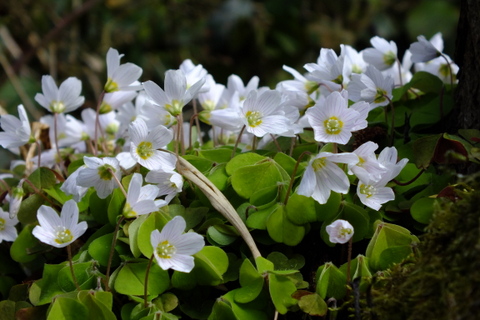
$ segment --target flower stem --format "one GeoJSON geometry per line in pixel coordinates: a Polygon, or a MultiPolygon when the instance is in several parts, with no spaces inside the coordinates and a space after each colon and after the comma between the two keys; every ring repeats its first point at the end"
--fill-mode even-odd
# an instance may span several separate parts
{"type": "Polygon", "coordinates": [[[110,271],[116,244],[117,236],[120,226],[124,219],[124,216],[121,216],[116,225],[113,234],[109,257],[107,265],[106,274],[106,281],[105,288],[106,286],[106,291],[110,291],[109,284],[110,275],[110,271]]]}
{"type": "Polygon", "coordinates": [[[235,156],[237,147],[241,139],[243,133],[246,127],[245,124],[240,131],[240,133],[239,133],[236,141],[231,155],[231,159],[235,156]]]}
{"type": "Polygon", "coordinates": [[[385,96],[389,102],[389,104],[391,108],[392,115],[391,122],[390,143],[390,147],[394,145],[395,131],[395,111],[394,106],[392,101],[389,97],[385,96]]]}
{"type": "Polygon", "coordinates": [[[108,170],[111,174],[113,178],[119,187],[125,197],[125,200],[127,197],[127,193],[125,189],[122,184],[114,173],[112,169],[110,168],[108,168],[108,170]]]}
{"type": "Polygon", "coordinates": [[[72,259],[71,245],[68,245],[67,247],[67,251],[69,263],[70,270],[72,275],[72,278],[76,287],[77,291],[78,291],[82,290],[80,288],[74,272],[73,264],[72,259]]]}
{"type": "Polygon", "coordinates": [[[200,144],[201,147],[202,143],[203,143],[201,133],[200,122],[198,116],[197,100],[195,99],[193,99],[193,103],[192,104],[193,106],[193,110],[195,118],[195,122],[197,133],[197,140],[200,144]]]}
{"type": "Polygon", "coordinates": [[[154,254],[152,254],[151,257],[147,266],[145,278],[144,289],[144,308],[147,308],[148,304],[147,298],[148,292],[148,286],[149,272],[151,268],[152,263],[154,258],[154,254]]]}
{"type": "Polygon", "coordinates": [[[98,130],[100,126],[99,119],[99,115],[101,103],[103,102],[104,94],[105,96],[105,91],[103,90],[100,95],[99,100],[98,100],[96,109],[95,126],[94,137],[95,147],[93,151],[94,152],[94,156],[97,156],[98,152],[98,144],[99,146],[98,139],[98,130]]]}

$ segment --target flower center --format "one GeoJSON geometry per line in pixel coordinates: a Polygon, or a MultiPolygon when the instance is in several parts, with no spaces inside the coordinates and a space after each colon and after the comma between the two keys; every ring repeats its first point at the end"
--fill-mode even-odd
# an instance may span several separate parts
{"type": "Polygon", "coordinates": [[[391,51],[387,51],[383,56],[384,63],[388,66],[390,66],[394,64],[396,60],[396,55],[391,51]]]}
{"type": "Polygon", "coordinates": [[[123,216],[127,218],[133,218],[137,217],[137,213],[133,210],[129,203],[126,203],[123,210],[123,216]]]}
{"type": "Polygon", "coordinates": [[[384,90],[380,88],[377,88],[377,90],[376,94],[374,98],[374,103],[380,103],[385,101],[386,99],[387,92],[384,90]]]}
{"type": "Polygon", "coordinates": [[[149,158],[153,155],[154,151],[152,143],[148,141],[143,141],[138,145],[137,150],[136,149],[138,155],[144,160],[148,159],[149,158]]]}
{"type": "Polygon", "coordinates": [[[171,104],[166,104],[164,108],[174,116],[177,116],[181,114],[183,106],[181,102],[181,101],[175,99],[171,101],[171,104]]]}
{"type": "Polygon", "coordinates": [[[107,83],[106,83],[104,88],[105,92],[109,93],[112,92],[120,90],[117,83],[112,80],[114,79],[108,78],[107,83]]]}
{"type": "Polygon", "coordinates": [[[367,185],[364,184],[360,185],[360,193],[366,195],[367,199],[368,198],[372,197],[375,193],[376,190],[374,186],[370,185],[367,185]]]}
{"type": "Polygon", "coordinates": [[[55,239],[54,241],[59,244],[63,244],[71,242],[73,239],[73,235],[72,235],[70,230],[64,227],[59,227],[55,233],[55,239]]]}
{"type": "Polygon", "coordinates": [[[157,253],[160,258],[165,259],[169,259],[176,253],[176,249],[174,245],[173,245],[167,240],[164,241],[158,244],[157,249],[157,253]]]}
{"type": "Polygon", "coordinates": [[[102,165],[104,166],[99,166],[98,169],[98,173],[101,179],[104,180],[109,181],[112,179],[113,175],[113,172],[114,174],[116,170],[110,165],[106,164],[102,165]]]}
{"type": "Polygon", "coordinates": [[[353,233],[353,230],[350,228],[345,228],[341,227],[339,231],[339,235],[343,238],[345,238],[349,235],[353,233]]]}
{"type": "Polygon", "coordinates": [[[310,94],[316,91],[319,87],[319,83],[318,83],[314,81],[306,81],[305,84],[305,88],[308,94],[310,94]]]}
{"type": "Polygon", "coordinates": [[[337,134],[341,133],[343,126],[343,122],[337,118],[338,117],[333,116],[324,121],[324,124],[327,134],[337,134]]]}
{"type": "Polygon", "coordinates": [[[312,167],[315,172],[319,170],[324,168],[326,165],[327,164],[326,159],[324,156],[323,158],[319,158],[314,160],[312,163],[312,167]]]}
{"type": "Polygon", "coordinates": [[[358,156],[359,160],[359,163],[358,161],[357,166],[362,167],[363,167],[363,166],[365,162],[365,161],[362,157],[358,156]]]}
{"type": "Polygon", "coordinates": [[[55,100],[51,102],[50,107],[50,108],[53,113],[59,113],[64,112],[66,108],[63,102],[61,101],[57,101],[55,100]]]}
{"type": "Polygon", "coordinates": [[[260,112],[256,111],[247,111],[247,112],[245,115],[247,119],[248,125],[251,127],[255,127],[261,124],[262,122],[261,116],[262,118],[262,116],[260,112]]]}
{"type": "Polygon", "coordinates": [[[5,228],[5,223],[6,223],[5,219],[1,218],[0,219],[0,231],[4,230],[5,228]]]}

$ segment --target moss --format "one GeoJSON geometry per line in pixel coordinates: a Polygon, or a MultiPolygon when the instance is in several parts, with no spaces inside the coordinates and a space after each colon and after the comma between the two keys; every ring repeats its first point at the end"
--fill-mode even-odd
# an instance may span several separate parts
{"type": "Polygon", "coordinates": [[[375,276],[372,280],[372,285],[365,299],[367,307],[364,315],[364,319],[437,319],[476,319],[480,311],[480,175],[477,174],[456,185],[455,192],[459,199],[454,200],[443,198],[438,199],[435,206],[434,214],[418,247],[418,257],[414,260],[405,261],[395,266],[385,274],[375,276]]]}

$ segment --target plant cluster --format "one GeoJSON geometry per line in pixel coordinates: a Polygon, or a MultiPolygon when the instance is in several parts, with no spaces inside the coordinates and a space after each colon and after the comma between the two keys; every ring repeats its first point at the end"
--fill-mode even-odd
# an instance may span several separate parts
{"type": "Polygon", "coordinates": [[[479,130],[461,130],[457,136],[435,130],[449,116],[458,68],[444,52],[440,33],[429,40],[420,35],[400,61],[395,43],[379,37],[371,38],[372,47],[359,52],[344,44],[338,56],[333,49],[322,49],[316,62],[305,64],[306,74],[284,66],[294,79],[280,82],[274,89],[259,86],[258,76],[245,83],[236,75],[231,75],[226,86],[215,81],[202,66],[185,60],[177,70],[167,70],[163,88],[151,81],[139,82],[143,70],[133,63],[121,63],[122,54],[112,48],[106,53],[107,79],[96,109],[83,108],[80,120],[68,114],[84,104],[81,81],[72,76],[58,86],[51,76],[42,77],[42,90],[34,99],[51,114],[31,124],[22,105],[18,106],[19,118],[9,115],[1,116],[0,145],[22,157],[2,173],[0,186],[4,204],[0,212],[0,240],[4,241],[1,254],[4,259],[0,289],[10,316],[56,319],[86,318],[135,320],[144,319],[269,319],[291,311],[316,316],[349,314],[357,303],[357,292],[366,292],[373,278],[416,254],[419,229],[430,221],[435,195],[444,193],[451,177],[446,169],[440,176],[438,164],[447,167],[457,162],[478,161],[479,130]]]}

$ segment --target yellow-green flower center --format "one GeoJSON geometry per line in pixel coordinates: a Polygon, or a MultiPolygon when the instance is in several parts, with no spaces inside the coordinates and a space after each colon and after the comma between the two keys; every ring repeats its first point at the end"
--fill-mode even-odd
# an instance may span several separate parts
{"type": "Polygon", "coordinates": [[[71,242],[73,239],[73,235],[72,235],[70,230],[64,227],[58,228],[55,234],[55,239],[54,241],[59,244],[63,244],[71,242]]]}
{"type": "Polygon", "coordinates": [[[374,186],[370,185],[361,184],[360,187],[360,193],[366,195],[366,198],[368,198],[372,197],[375,193],[376,190],[374,186]]]}
{"type": "Polygon", "coordinates": [[[347,237],[345,236],[349,235],[353,233],[353,230],[350,228],[342,228],[344,227],[340,228],[339,235],[342,237],[347,237]]]}
{"type": "Polygon", "coordinates": [[[380,88],[377,88],[377,90],[376,94],[374,98],[374,103],[381,103],[385,101],[386,100],[387,92],[384,90],[380,88]]]}
{"type": "Polygon", "coordinates": [[[116,170],[110,165],[106,164],[102,166],[99,166],[98,169],[98,173],[101,179],[104,180],[108,181],[112,179],[113,178],[113,174],[116,170]]]}
{"type": "Polygon", "coordinates": [[[165,240],[157,245],[157,253],[160,258],[165,259],[170,259],[176,253],[176,249],[174,245],[173,245],[167,240],[165,240]]]}
{"type": "Polygon", "coordinates": [[[137,213],[133,210],[129,203],[126,203],[123,210],[123,216],[126,218],[133,218],[137,217],[137,213]]]}
{"type": "Polygon", "coordinates": [[[99,109],[99,113],[101,114],[105,114],[112,111],[113,110],[112,106],[104,101],[101,104],[101,105],[99,109]]]}
{"type": "Polygon", "coordinates": [[[175,117],[181,114],[182,112],[183,105],[182,104],[180,101],[174,99],[171,104],[167,104],[165,105],[165,109],[169,112],[175,117]]]}
{"type": "Polygon", "coordinates": [[[394,64],[396,60],[396,54],[391,51],[387,51],[383,56],[384,63],[388,66],[390,66],[394,64]]]}
{"type": "Polygon", "coordinates": [[[358,156],[359,160],[359,163],[358,161],[357,166],[362,167],[363,167],[363,166],[365,162],[365,161],[362,157],[358,156]]]}
{"type": "Polygon", "coordinates": [[[343,83],[343,75],[341,74],[336,78],[332,81],[332,82],[342,85],[343,83]]]}
{"type": "Polygon", "coordinates": [[[149,158],[153,155],[154,151],[152,143],[148,141],[142,141],[137,147],[137,154],[144,160],[148,159],[149,158]]]}
{"type": "Polygon", "coordinates": [[[321,158],[319,158],[314,160],[312,163],[312,167],[315,172],[319,170],[324,168],[326,166],[327,162],[325,157],[321,158]]]}
{"type": "Polygon", "coordinates": [[[336,117],[334,116],[333,116],[324,121],[324,123],[325,129],[327,134],[337,134],[341,133],[343,126],[344,125],[342,121],[336,117]]]}
{"type": "Polygon", "coordinates": [[[108,78],[107,83],[106,83],[104,88],[105,92],[110,93],[110,92],[114,92],[119,90],[118,84],[117,83],[112,80],[114,79],[108,78]]]}
{"type": "Polygon", "coordinates": [[[314,81],[309,81],[305,82],[305,88],[308,94],[310,94],[316,91],[319,87],[319,83],[318,83],[314,81]]]}
{"type": "Polygon", "coordinates": [[[5,219],[1,218],[0,219],[0,231],[4,230],[5,229],[5,225],[6,223],[5,219]]]}
{"type": "Polygon", "coordinates": [[[51,108],[52,113],[60,113],[64,112],[66,108],[63,102],[62,101],[58,101],[54,100],[56,101],[52,101],[50,105],[50,110],[51,108]]]}
{"type": "Polygon", "coordinates": [[[245,115],[247,119],[248,125],[251,127],[255,127],[261,124],[262,122],[262,116],[260,112],[256,111],[247,111],[247,112],[245,115]]]}

